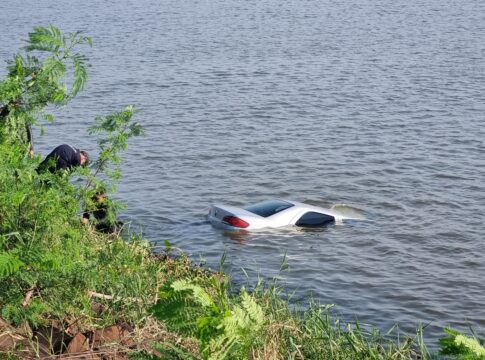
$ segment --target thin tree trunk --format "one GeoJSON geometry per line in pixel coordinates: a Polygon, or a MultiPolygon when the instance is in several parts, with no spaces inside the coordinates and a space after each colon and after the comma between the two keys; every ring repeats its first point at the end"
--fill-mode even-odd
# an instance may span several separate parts
{"type": "Polygon", "coordinates": [[[25,127],[26,127],[26,131],[28,144],[28,154],[32,159],[34,155],[34,148],[33,135],[32,128],[31,124],[26,124],[25,127]]]}

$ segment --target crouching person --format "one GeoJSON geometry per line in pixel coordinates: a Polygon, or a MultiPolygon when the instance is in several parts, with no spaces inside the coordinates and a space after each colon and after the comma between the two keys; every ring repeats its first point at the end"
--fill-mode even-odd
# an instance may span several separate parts
{"type": "Polygon", "coordinates": [[[67,144],[57,146],[51,153],[50,152],[38,167],[38,171],[48,171],[52,173],[64,170],[70,171],[74,168],[79,166],[83,167],[87,165],[89,159],[86,151],[78,149],[72,146],[67,144]]]}
{"type": "Polygon", "coordinates": [[[96,231],[107,234],[119,234],[123,227],[123,222],[117,219],[115,212],[104,190],[99,190],[91,199],[91,204],[88,205],[83,214],[82,222],[86,225],[91,225],[96,231]]]}

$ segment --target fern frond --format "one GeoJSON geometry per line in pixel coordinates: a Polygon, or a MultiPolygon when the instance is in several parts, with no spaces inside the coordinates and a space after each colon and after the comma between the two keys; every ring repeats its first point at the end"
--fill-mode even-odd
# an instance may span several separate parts
{"type": "Polygon", "coordinates": [[[241,295],[243,299],[240,306],[234,305],[231,311],[227,311],[219,327],[222,331],[212,337],[209,342],[203,349],[209,355],[208,359],[220,360],[228,358],[243,358],[247,351],[254,341],[259,335],[264,322],[264,314],[262,309],[256,302],[247,292],[243,291],[241,295]]]}
{"type": "Polygon", "coordinates": [[[192,293],[190,290],[176,291],[169,286],[166,286],[164,291],[159,294],[160,299],[155,306],[152,307],[150,311],[157,318],[165,322],[171,330],[174,330],[186,334],[193,335],[197,328],[197,319],[203,315],[204,315],[203,308],[193,300],[192,293]]]}
{"type": "Polygon", "coordinates": [[[240,307],[236,307],[231,311],[231,315],[223,319],[224,331],[224,335],[230,338],[233,337],[238,337],[244,332],[250,329],[252,324],[250,319],[246,312],[240,307]]]}
{"type": "Polygon", "coordinates": [[[8,277],[12,275],[20,269],[24,264],[21,260],[14,255],[8,252],[0,252],[0,278],[8,277]]]}
{"type": "Polygon", "coordinates": [[[260,305],[256,303],[253,297],[248,294],[245,290],[242,294],[242,304],[241,302],[242,307],[250,317],[256,327],[260,327],[264,324],[265,320],[264,313],[260,305]]]}
{"type": "Polygon", "coordinates": [[[197,285],[192,284],[189,280],[179,280],[174,282],[171,286],[176,291],[184,291],[188,290],[192,291],[194,299],[197,302],[201,305],[205,307],[214,307],[215,304],[211,296],[201,287],[197,285]]]}
{"type": "Polygon", "coordinates": [[[54,53],[58,53],[60,49],[66,47],[64,37],[58,28],[50,24],[47,28],[43,27],[34,27],[34,31],[28,34],[29,39],[28,40],[29,45],[25,47],[26,51],[35,51],[33,50],[44,51],[54,53]]]}
{"type": "MultiPolygon", "coordinates": [[[[209,350],[208,360],[223,360],[227,359],[234,358],[230,352],[237,346],[238,342],[236,337],[219,337],[214,339],[209,345],[210,346],[205,350],[209,350]]],[[[236,358],[241,358],[240,356],[236,358]]]]}

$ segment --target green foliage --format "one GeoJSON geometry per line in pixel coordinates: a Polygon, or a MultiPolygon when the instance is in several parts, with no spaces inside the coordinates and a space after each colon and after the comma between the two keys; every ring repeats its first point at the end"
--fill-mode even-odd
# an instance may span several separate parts
{"type": "MultiPolygon", "coordinates": [[[[45,59],[43,66],[37,77],[45,76],[52,81],[59,82],[66,74],[66,64],[70,59],[74,73],[74,80],[70,92],[66,94],[69,98],[75,96],[78,92],[84,88],[87,80],[87,58],[79,53],[74,53],[73,50],[77,45],[86,44],[92,46],[92,39],[88,37],[82,36],[80,32],[73,33],[69,33],[66,38],[56,26],[50,25],[46,28],[42,27],[35,27],[33,32],[29,33],[28,45],[24,48],[27,52],[38,51],[52,54],[52,56],[45,59]]],[[[56,99],[61,101],[66,99],[56,99]]]]}
{"type": "Polygon", "coordinates": [[[82,262],[82,256],[76,256],[79,246],[78,240],[83,236],[83,229],[79,226],[78,213],[79,209],[77,202],[73,200],[74,188],[65,177],[56,177],[51,174],[39,175],[35,170],[38,159],[33,161],[23,155],[20,145],[0,144],[0,233],[2,239],[0,243],[0,266],[1,270],[0,299],[1,316],[15,323],[26,320],[34,324],[41,322],[41,313],[45,311],[57,311],[54,307],[44,304],[37,304],[34,299],[26,310],[21,304],[29,291],[37,291],[41,289],[46,294],[54,288],[66,288],[66,278],[77,276],[77,272],[85,266],[82,262]],[[46,185],[48,180],[50,185],[46,185]]]}
{"type": "Polygon", "coordinates": [[[7,252],[0,252],[0,279],[10,276],[19,270],[24,264],[18,257],[11,253],[7,252]]]}
{"type": "Polygon", "coordinates": [[[182,280],[178,282],[165,284],[159,293],[159,301],[151,310],[156,317],[167,322],[167,325],[171,331],[175,331],[186,336],[192,336],[196,334],[197,326],[197,319],[208,313],[202,305],[209,297],[201,287],[197,287],[197,294],[201,297],[192,296],[194,287],[182,288],[180,283],[186,281],[182,280]],[[174,286],[179,290],[175,290],[174,286]]]}
{"type": "Polygon", "coordinates": [[[47,28],[39,27],[35,27],[33,32],[29,33],[29,38],[30,42],[28,46],[26,46],[26,51],[31,51],[36,50],[49,52],[54,53],[58,53],[60,48],[65,48],[65,40],[59,29],[51,25],[47,28]]]}
{"type": "Polygon", "coordinates": [[[90,293],[99,293],[108,296],[108,300],[101,299],[108,310],[97,320],[103,324],[111,324],[119,319],[138,321],[146,318],[147,308],[155,296],[165,270],[156,259],[150,259],[150,248],[146,242],[133,235],[125,239],[91,232],[80,220],[79,188],[69,181],[67,174],[36,173],[40,158],[31,159],[24,155],[20,144],[0,142],[0,317],[14,324],[27,322],[33,325],[42,324],[50,318],[62,319],[67,316],[90,318],[91,314],[90,293]]]}
{"type": "MultiPolygon", "coordinates": [[[[85,188],[79,189],[79,196],[84,204],[84,208],[88,213],[96,211],[100,204],[95,201],[95,193],[107,193],[107,189],[112,193],[116,191],[116,183],[121,177],[122,152],[127,148],[129,139],[143,134],[143,127],[138,123],[133,121],[133,117],[138,111],[131,105],[120,111],[104,116],[98,116],[95,124],[88,129],[89,135],[96,135],[98,144],[100,149],[99,156],[91,166],[91,171],[85,171],[83,172],[87,179],[85,188]]],[[[103,222],[109,228],[113,228],[117,221],[116,213],[123,208],[123,204],[108,197],[103,200],[103,207],[106,211],[106,216],[103,222]]]]}
{"type": "Polygon", "coordinates": [[[0,351],[0,360],[20,360],[20,358],[18,356],[0,351]]]}
{"type": "Polygon", "coordinates": [[[209,358],[216,359],[225,359],[233,355],[246,356],[249,349],[260,334],[265,322],[265,316],[263,310],[249,294],[243,289],[241,292],[241,301],[240,305],[234,305],[231,311],[226,313],[221,323],[224,332],[214,339],[210,339],[209,344],[211,354],[209,358]]]}
{"type": "Polygon", "coordinates": [[[97,135],[97,141],[100,148],[100,152],[99,157],[92,166],[94,172],[91,178],[91,182],[99,173],[103,173],[112,179],[117,180],[120,176],[120,169],[119,167],[122,162],[121,152],[127,149],[128,141],[131,137],[143,135],[143,127],[138,123],[133,121],[133,116],[138,112],[131,104],[123,110],[106,116],[98,116],[96,119],[96,124],[87,129],[90,135],[97,135]]]}
{"type": "Polygon", "coordinates": [[[138,352],[129,354],[129,359],[134,360],[161,360],[159,359],[168,360],[196,360],[200,358],[194,356],[190,353],[181,349],[179,345],[167,341],[162,343],[157,344],[153,344],[153,348],[161,355],[161,357],[145,352],[138,352]]]}
{"type": "Polygon", "coordinates": [[[444,330],[449,336],[440,339],[439,341],[441,349],[441,354],[446,355],[452,355],[461,360],[481,360],[485,359],[485,354],[484,341],[475,337],[469,337],[456,330],[449,328],[445,328],[444,330]]]}
{"type": "MultiPolygon", "coordinates": [[[[123,317],[136,319],[140,313],[145,313],[150,294],[155,295],[160,276],[154,261],[145,261],[149,251],[144,242],[133,236],[126,241],[120,238],[108,238],[101,234],[93,233],[80,222],[80,200],[86,202],[94,189],[85,190],[71,183],[67,173],[61,174],[35,171],[42,159],[25,156],[25,139],[18,135],[26,124],[35,124],[34,115],[50,103],[57,104],[65,103],[83,87],[87,78],[85,57],[72,51],[75,46],[86,43],[90,44],[90,39],[77,33],[64,36],[54,25],[47,28],[37,27],[29,36],[28,44],[25,50],[47,54],[43,60],[29,55],[17,55],[9,66],[6,79],[0,82],[0,105],[5,104],[0,132],[0,316],[13,324],[27,322],[35,326],[51,318],[62,319],[66,316],[87,316],[91,315],[90,293],[104,292],[109,299],[142,297],[136,301],[119,301],[106,312],[102,321],[111,321],[120,315],[117,311],[124,310],[123,317]],[[67,75],[67,64],[70,60],[74,71],[72,88],[68,93],[63,80],[67,75]]],[[[121,158],[120,152],[126,148],[130,137],[141,133],[141,126],[129,123],[135,111],[131,108],[106,118],[112,120],[108,132],[110,136],[103,143],[103,151],[107,149],[110,155],[102,158],[104,168],[109,168],[115,156],[117,161],[121,158]]],[[[77,172],[90,178],[89,169],[81,169],[77,172]]],[[[102,123],[99,131],[106,131],[102,123]]]]}
{"type": "MultiPolygon", "coordinates": [[[[159,300],[152,310],[154,316],[163,321],[169,329],[184,337],[194,337],[198,340],[201,356],[206,359],[274,359],[383,359],[427,359],[428,354],[422,342],[422,329],[419,329],[414,337],[404,336],[402,343],[392,328],[387,334],[382,334],[376,329],[365,329],[357,322],[353,324],[345,324],[331,314],[332,305],[322,306],[312,303],[306,310],[290,309],[288,303],[281,298],[280,290],[274,285],[265,288],[260,282],[250,295],[244,288],[237,294],[232,294],[225,284],[213,280],[200,282],[192,280],[177,280],[167,284],[159,296],[159,300]]],[[[170,356],[163,352],[165,358],[181,359],[185,357],[173,353],[173,349],[165,344],[160,344],[170,356]]]]}
{"type": "Polygon", "coordinates": [[[35,27],[34,31],[30,33],[23,54],[17,54],[8,64],[8,73],[6,78],[0,82],[0,108],[2,112],[0,132],[0,140],[7,141],[19,141],[25,145],[32,145],[32,134],[30,126],[37,123],[41,120],[53,121],[52,115],[45,113],[45,108],[49,105],[64,105],[85,87],[88,78],[87,71],[88,64],[85,56],[74,51],[79,46],[85,44],[92,45],[91,39],[78,33],[63,35],[57,27],[50,25],[46,27],[35,27]],[[73,79],[69,91],[66,79],[73,79]],[[71,68],[72,74],[67,72],[71,68]],[[37,55],[29,55],[33,52],[37,55]]]}
{"type": "Polygon", "coordinates": [[[160,295],[160,299],[152,309],[154,315],[168,324],[171,329],[188,336],[195,336],[199,341],[202,354],[207,359],[224,359],[228,358],[243,359],[247,357],[248,351],[260,333],[265,322],[264,312],[252,296],[242,289],[240,303],[231,303],[223,287],[213,282],[211,286],[217,286],[216,295],[210,295],[203,287],[188,280],[178,280],[164,288],[160,295]]]}

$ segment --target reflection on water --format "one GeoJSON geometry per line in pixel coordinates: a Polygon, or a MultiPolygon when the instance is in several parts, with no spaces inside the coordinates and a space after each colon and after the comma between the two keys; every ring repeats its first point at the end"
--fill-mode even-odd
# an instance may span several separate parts
{"type": "Polygon", "coordinates": [[[277,237],[282,239],[286,238],[290,239],[296,236],[300,236],[305,233],[321,233],[325,231],[327,227],[334,226],[330,224],[324,227],[307,227],[305,228],[301,227],[291,226],[276,228],[249,231],[245,230],[225,231],[221,231],[223,235],[241,245],[245,245],[249,242],[254,242],[260,239],[265,239],[269,237],[277,237]]]}

